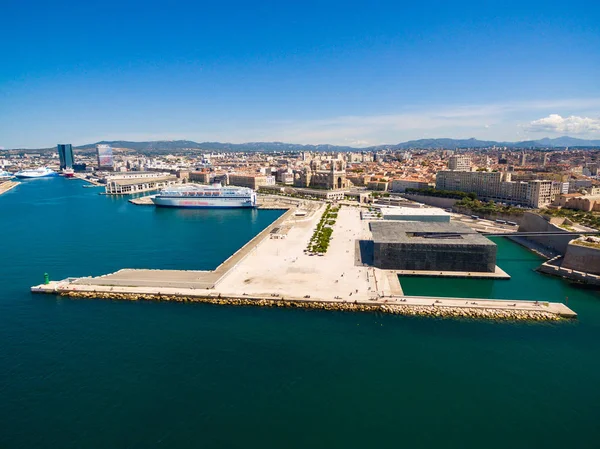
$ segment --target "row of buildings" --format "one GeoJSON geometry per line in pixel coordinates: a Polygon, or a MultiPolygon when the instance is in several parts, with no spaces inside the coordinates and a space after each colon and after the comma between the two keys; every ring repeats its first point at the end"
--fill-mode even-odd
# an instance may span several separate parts
{"type": "Polygon", "coordinates": [[[510,204],[517,204],[534,208],[540,208],[550,205],[558,195],[568,193],[568,183],[557,181],[536,179],[527,181],[512,181],[512,172],[483,169],[472,170],[471,159],[468,155],[454,155],[448,159],[448,170],[439,171],[436,176],[436,189],[441,190],[475,193],[479,198],[510,204]]]}
{"type": "Polygon", "coordinates": [[[566,193],[564,188],[568,189],[568,183],[546,180],[518,181],[511,181],[511,172],[465,171],[453,171],[449,170],[438,172],[436,179],[436,189],[440,190],[459,191],[476,194],[478,198],[511,204],[518,204],[535,208],[544,207],[550,204],[558,194],[566,193]]]}

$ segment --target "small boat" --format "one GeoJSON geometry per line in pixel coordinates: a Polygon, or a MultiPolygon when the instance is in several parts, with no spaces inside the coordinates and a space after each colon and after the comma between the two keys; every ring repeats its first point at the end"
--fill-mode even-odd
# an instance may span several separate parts
{"type": "Polygon", "coordinates": [[[0,170],[0,179],[9,179],[13,177],[14,176],[12,173],[2,170],[0,170]]]}
{"type": "Polygon", "coordinates": [[[41,167],[34,169],[28,169],[22,170],[16,173],[15,172],[15,177],[23,179],[28,179],[46,177],[55,176],[56,172],[51,169],[47,167],[41,167]]]}

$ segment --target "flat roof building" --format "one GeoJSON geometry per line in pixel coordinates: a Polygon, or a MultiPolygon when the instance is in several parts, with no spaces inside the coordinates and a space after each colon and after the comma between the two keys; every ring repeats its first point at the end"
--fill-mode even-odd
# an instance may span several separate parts
{"type": "Polygon", "coordinates": [[[404,193],[407,188],[424,189],[428,188],[429,186],[428,182],[419,180],[407,179],[393,179],[389,190],[399,193],[404,193]]]}
{"type": "Polygon", "coordinates": [[[443,271],[460,272],[495,272],[497,248],[496,244],[465,225],[457,223],[436,223],[385,221],[375,221],[370,223],[373,240],[373,260],[374,266],[383,269],[439,272],[443,271]]]}
{"type": "Polygon", "coordinates": [[[471,160],[470,156],[464,155],[454,155],[449,157],[448,164],[448,169],[454,171],[470,171],[471,167],[471,160]]]}
{"type": "Polygon", "coordinates": [[[518,182],[512,181],[512,175],[508,172],[499,172],[477,171],[473,172],[461,171],[439,171],[436,176],[436,190],[449,190],[475,193],[479,198],[502,202],[521,204],[532,207],[544,207],[552,202],[552,180],[534,180],[526,182],[518,182]]]}
{"type": "Polygon", "coordinates": [[[177,177],[169,173],[151,172],[129,172],[108,176],[106,179],[105,194],[124,195],[156,190],[178,183],[177,177]]]}
{"type": "Polygon", "coordinates": [[[451,214],[439,208],[429,208],[421,207],[423,208],[403,207],[382,207],[381,212],[384,220],[410,221],[413,222],[437,222],[448,223],[450,222],[451,214]]]}
{"type": "Polygon", "coordinates": [[[275,185],[275,177],[273,176],[258,175],[252,174],[229,174],[229,184],[234,186],[245,187],[255,190],[261,187],[266,186],[270,186],[275,185]]]}

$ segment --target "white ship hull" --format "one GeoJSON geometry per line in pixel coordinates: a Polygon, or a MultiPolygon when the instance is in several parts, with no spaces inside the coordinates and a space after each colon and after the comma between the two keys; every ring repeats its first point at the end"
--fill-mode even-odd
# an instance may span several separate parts
{"type": "Polygon", "coordinates": [[[50,169],[46,168],[41,168],[39,169],[30,169],[24,170],[17,172],[14,176],[21,179],[25,179],[40,178],[45,177],[56,176],[56,172],[50,169]]]}
{"type": "Polygon", "coordinates": [[[183,186],[167,187],[151,199],[156,206],[163,207],[188,208],[251,208],[256,206],[256,193],[249,188],[233,187],[221,187],[220,185],[206,186],[191,184],[183,186]]]}
{"type": "Polygon", "coordinates": [[[246,207],[248,208],[255,207],[255,204],[251,198],[180,198],[158,197],[154,197],[152,200],[156,206],[163,207],[192,208],[242,208],[246,207]]]}

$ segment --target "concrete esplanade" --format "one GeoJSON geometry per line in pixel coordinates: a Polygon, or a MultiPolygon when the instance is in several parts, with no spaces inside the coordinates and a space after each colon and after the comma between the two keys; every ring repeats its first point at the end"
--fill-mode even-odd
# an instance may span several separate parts
{"type": "MultiPolygon", "coordinates": [[[[325,204],[315,201],[293,200],[286,198],[283,207],[290,209],[213,271],[145,270],[126,269],[99,277],[69,278],[32,287],[31,292],[55,294],[71,297],[134,300],[160,300],[277,307],[297,307],[332,310],[371,311],[407,315],[442,316],[456,316],[498,319],[554,320],[563,317],[576,317],[575,313],[560,303],[524,301],[404,296],[397,271],[380,269],[365,263],[360,254],[359,242],[372,239],[368,221],[361,220],[358,208],[344,206],[339,210],[328,251],[320,256],[306,251],[308,243],[325,209],[325,204]]],[[[466,278],[473,273],[463,273],[466,278]]]]}

